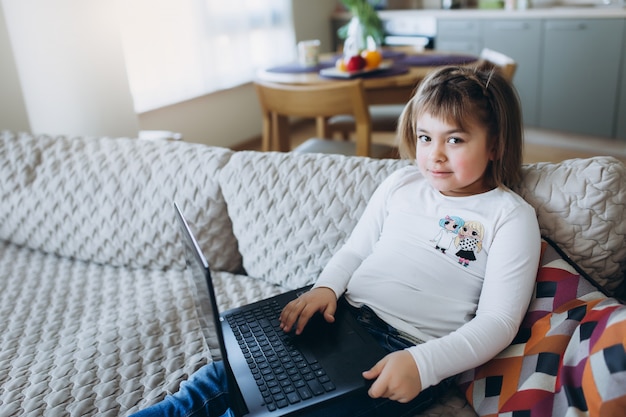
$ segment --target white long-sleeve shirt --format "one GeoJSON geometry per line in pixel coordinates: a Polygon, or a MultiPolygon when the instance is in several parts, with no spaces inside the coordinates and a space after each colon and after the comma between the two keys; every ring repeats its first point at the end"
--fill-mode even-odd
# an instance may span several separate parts
{"type": "Polygon", "coordinates": [[[418,367],[423,388],[486,362],[510,344],[528,307],[534,286],[540,254],[540,233],[534,209],[520,197],[508,189],[498,188],[485,193],[464,197],[447,197],[435,190],[420,173],[417,167],[409,166],[396,171],[379,186],[347,241],[324,268],[315,286],[331,288],[338,297],[345,293],[348,302],[357,307],[368,305],[384,320],[404,334],[423,342],[409,349],[418,367]]]}

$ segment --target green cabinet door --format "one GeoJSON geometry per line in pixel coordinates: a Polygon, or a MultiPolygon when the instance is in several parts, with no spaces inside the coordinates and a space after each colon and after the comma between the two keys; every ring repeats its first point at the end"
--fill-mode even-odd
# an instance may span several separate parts
{"type": "Polygon", "coordinates": [[[521,100],[525,125],[537,126],[539,118],[538,104],[539,96],[539,76],[541,69],[541,31],[542,19],[521,19],[499,20],[483,20],[483,46],[501,52],[513,58],[518,64],[513,81],[521,100]]]}
{"type": "Polygon", "coordinates": [[[600,136],[613,137],[615,122],[623,38],[624,19],[550,19],[544,21],[544,42],[541,77],[539,109],[539,126],[546,128],[600,136]]]}

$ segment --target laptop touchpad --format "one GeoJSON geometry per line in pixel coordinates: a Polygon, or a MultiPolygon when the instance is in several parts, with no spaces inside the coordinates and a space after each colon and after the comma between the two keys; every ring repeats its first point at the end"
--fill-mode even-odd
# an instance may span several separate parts
{"type": "MultiPolygon", "coordinates": [[[[346,309],[339,308],[336,314],[334,323],[330,323],[326,322],[321,314],[317,314],[312,317],[301,335],[295,336],[293,340],[297,344],[299,348],[308,350],[311,349],[318,354],[328,355],[333,353],[352,350],[362,348],[365,341],[362,335],[366,330],[361,327],[346,309]]],[[[365,337],[370,336],[365,333],[365,337]]]]}

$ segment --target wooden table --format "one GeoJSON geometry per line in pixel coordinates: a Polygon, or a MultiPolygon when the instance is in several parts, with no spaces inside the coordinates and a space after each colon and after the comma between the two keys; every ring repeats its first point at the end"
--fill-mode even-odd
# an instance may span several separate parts
{"type": "MultiPolygon", "coordinates": [[[[400,104],[407,103],[411,97],[417,84],[431,71],[437,67],[411,66],[407,66],[407,73],[385,76],[384,72],[374,77],[363,77],[363,84],[366,91],[366,98],[369,105],[376,104],[400,104]]],[[[320,76],[318,72],[294,73],[273,72],[265,70],[258,71],[257,77],[262,80],[280,83],[293,84],[315,84],[342,81],[339,79],[320,76]]]]}
{"type": "MultiPolygon", "coordinates": [[[[416,65],[409,65],[402,62],[401,54],[397,54],[393,65],[401,66],[405,71],[401,73],[391,70],[388,76],[383,70],[378,74],[360,78],[362,78],[368,105],[397,104],[404,104],[408,102],[414,93],[416,87],[430,72],[444,64],[432,66],[416,65]]],[[[332,78],[321,76],[318,70],[307,72],[286,72],[271,70],[262,70],[257,73],[257,78],[264,81],[296,85],[311,85],[327,83],[340,82],[342,78],[332,78]]],[[[429,56],[434,59],[447,57],[468,59],[473,62],[478,58],[465,55],[428,51],[410,55],[404,53],[405,58],[418,57],[425,58],[429,56]]],[[[323,137],[325,122],[324,120],[318,120],[318,136],[323,137]]],[[[336,55],[321,56],[321,62],[335,61],[336,55]]]]}

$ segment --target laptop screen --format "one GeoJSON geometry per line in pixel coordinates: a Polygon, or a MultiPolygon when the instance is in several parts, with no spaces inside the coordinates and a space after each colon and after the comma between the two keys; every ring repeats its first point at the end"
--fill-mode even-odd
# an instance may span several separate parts
{"type": "Polygon", "coordinates": [[[177,216],[183,238],[183,243],[185,247],[185,256],[188,270],[190,271],[194,283],[198,292],[197,296],[201,301],[201,308],[203,312],[203,321],[217,332],[221,356],[224,359],[226,355],[226,350],[220,320],[220,316],[218,308],[215,302],[216,298],[214,288],[210,277],[209,267],[208,262],[202,252],[189,226],[178,205],[174,203],[177,216]],[[213,323],[209,323],[207,319],[211,316],[213,323]],[[208,297],[202,297],[202,293],[208,295],[208,297]],[[209,291],[202,291],[205,289],[209,291]]]}
{"type": "Polygon", "coordinates": [[[182,235],[185,249],[185,256],[188,269],[192,273],[192,278],[198,291],[197,297],[201,300],[201,307],[205,318],[210,314],[213,319],[213,323],[206,324],[212,324],[218,337],[220,353],[225,366],[228,382],[230,402],[231,407],[237,416],[247,414],[247,409],[239,388],[233,376],[231,366],[228,360],[220,318],[220,314],[217,306],[214,288],[211,278],[208,262],[202,252],[197,241],[192,232],[178,204],[174,201],[174,206],[182,235]],[[202,282],[204,282],[208,291],[202,291],[202,282]],[[208,294],[208,298],[203,300],[202,294],[208,294]]]}

